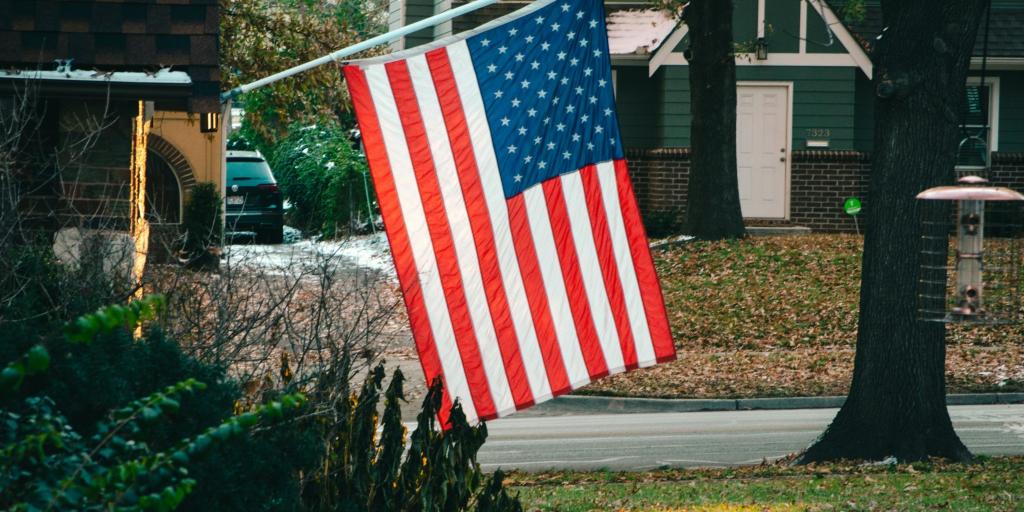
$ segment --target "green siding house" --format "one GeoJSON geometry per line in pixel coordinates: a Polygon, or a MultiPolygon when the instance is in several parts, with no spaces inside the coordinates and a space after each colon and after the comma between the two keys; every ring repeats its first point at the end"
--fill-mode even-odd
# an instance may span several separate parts
{"type": "MultiPolygon", "coordinates": [[[[853,231],[854,221],[842,213],[841,206],[846,197],[860,197],[870,216],[870,198],[866,196],[873,137],[872,45],[883,28],[877,0],[868,0],[866,15],[854,24],[842,21],[840,2],[820,0],[734,0],[734,39],[737,45],[737,150],[741,205],[750,225],[806,226],[818,231],[853,231]]],[[[608,30],[619,119],[635,186],[649,229],[662,232],[674,228],[685,210],[689,158],[690,100],[686,51],[688,46],[687,26],[642,2],[606,0],[608,30]]],[[[985,90],[979,86],[984,25],[979,32],[967,95],[965,119],[970,134],[981,137],[963,144],[959,162],[965,171],[985,166],[987,144],[991,181],[1024,190],[1024,0],[993,0],[985,90]]],[[[471,28],[530,3],[503,1],[429,31],[404,38],[397,46],[407,48],[471,28]]],[[[392,25],[407,24],[465,2],[458,0],[392,0],[392,25]]]]}

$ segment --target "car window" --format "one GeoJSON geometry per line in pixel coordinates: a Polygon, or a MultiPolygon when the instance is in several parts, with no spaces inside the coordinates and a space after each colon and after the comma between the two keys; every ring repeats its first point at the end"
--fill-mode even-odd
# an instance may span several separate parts
{"type": "Polygon", "coordinates": [[[255,182],[275,182],[269,167],[265,160],[258,158],[232,158],[227,161],[227,175],[229,180],[233,180],[255,182]]]}

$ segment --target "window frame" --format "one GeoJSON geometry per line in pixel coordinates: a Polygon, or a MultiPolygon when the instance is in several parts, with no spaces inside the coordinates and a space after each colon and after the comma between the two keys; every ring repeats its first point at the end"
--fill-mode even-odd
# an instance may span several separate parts
{"type": "MultiPolygon", "coordinates": [[[[985,86],[989,88],[989,95],[987,119],[987,150],[989,154],[987,161],[991,161],[991,153],[998,152],[999,134],[999,111],[1000,81],[999,77],[985,76],[985,86]]],[[[966,86],[981,86],[981,77],[975,75],[967,77],[966,86]]],[[[956,169],[984,169],[984,166],[968,165],[963,165],[959,164],[954,165],[956,169]]],[[[959,149],[958,147],[957,158],[959,160],[959,149]]],[[[966,125],[969,126],[978,126],[976,125],[966,125]]]]}

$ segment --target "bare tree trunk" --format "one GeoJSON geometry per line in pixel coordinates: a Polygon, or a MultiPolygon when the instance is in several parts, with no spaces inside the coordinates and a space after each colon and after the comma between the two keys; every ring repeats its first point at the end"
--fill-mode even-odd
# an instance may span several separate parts
{"type": "Polygon", "coordinates": [[[687,211],[684,225],[686,233],[704,239],[740,238],[745,235],[738,190],[736,154],[736,82],[732,27],[733,6],[731,0],[692,0],[684,12],[684,18],[689,28],[690,41],[689,74],[691,101],[691,138],[692,156],[687,198],[687,211]]]}
{"type": "Polygon", "coordinates": [[[957,127],[965,92],[966,74],[985,0],[882,0],[885,30],[876,50],[874,74],[876,93],[874,154],[869,189],[870,207],[864,250],[859,327],[853,379],[847,401],[821,438],[802,455],[801,463],[847,458],[876,460],[892,456],[904,462],[935,456],[963,462],[972,457],[955,432],[945,403],[945,367],[944,324],[916,320],[918,259],[922,244],[920,219],[941,220],[949,215],[948,205],[926,205],[914,198],[923,188],[952,183],[958,137],[957,127]]]}

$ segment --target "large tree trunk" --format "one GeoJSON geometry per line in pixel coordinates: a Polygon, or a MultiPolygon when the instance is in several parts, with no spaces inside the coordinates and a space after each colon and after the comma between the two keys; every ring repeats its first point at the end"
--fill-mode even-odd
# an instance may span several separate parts
{"type": "Polygon", "coordinates": [[[684,18],[689,28],[690,45],[689,76],[691,99],[691,139],[692,155],[687,198],[686,218],[684,224],[685,232],[702,239],[738,238],[745,235],[738,190],[736,154],[736,82],[732,27],[732,0],[692,0],[684,12],[684,18]]]}
{"type": "Polygon", "coordinates": [[[966,74],[985,0],[882,0],[885,30],[874,55],[874,84],[876,92],[874,153],[868,198],[869,213],[864,249],[859,326],[853,379],[848,399],[822,437],[803,454],[801,463],[847,458],[877,460],[893,456],[902,461],[913,461],[935,456],[960,461],[971,460],[971,454],[955,434],[945,402],[945,324],[917,320],[916,298],[923,219],[938,221],[949,218],[949,205],[915,200],[915,195],[925,188],[954,182],[959,116],[964,101],[966,74]]]}

